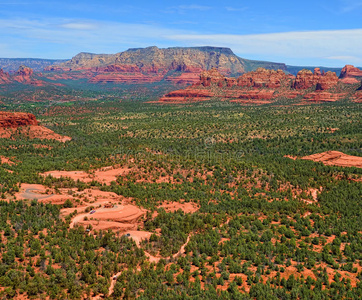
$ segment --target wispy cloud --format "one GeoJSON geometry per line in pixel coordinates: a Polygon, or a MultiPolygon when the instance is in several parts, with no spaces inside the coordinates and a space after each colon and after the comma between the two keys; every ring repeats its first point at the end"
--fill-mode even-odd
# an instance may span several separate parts
{"type": "Polygon", "coordinates": [[[351,56],[346,56],[340,55],[342,56],[335,56],[325,57],[328,59],[332,60],[345,61],[349,61],[353,62],[362,63],[362,59],[361,57],[351,56]]]}
{"type": "Polygon", "coordinates": [[[273,60],[290,64],[320,64],[325,63],[326,66],[339,66],[347,63],[361,65],[362,59],[362,29],[312,31],[300,32],[288,32],[246,35],[228,34],[203,34],[191,31],[171,29],[151,24],[131,24],[127,23],[69,19],[15,19],[0,19],[0,57],[37,57],[41,56],[45,58],[69,58],[82,51],[100,53],[116,53],[132,47],[144,47],[154,45],[161,47],[180,46],[203,46],[208,45],[212,46],[229,47],[237,54],[242,57],[253,59],[273,60]]]}
{"type": "Polygon", "coordinates": [[[182,10],[194,10],[205,11],[211,9],[211,7],[207,6],[205,6],[193,4],[191,5],[181,5],[176,8],[178,8],[182,10]]]}
{"type": "Polygon", "coordinates": [[[212,9],[212,7],[208,6],[199,5],[195,4],[190,4],[192,5],[183,5],[167,7],[166,9],[161,12],[166,13],[173,13],[184,14],[187,12],[192,12],[190,11],[199,12],[204,12],[212,9]]]}
{"type": "Polygon", "coordinates": [[[247,7],[234,7],[228,6],[224,8],[227,9],[225,10],[232,12],[240,12],[245,11],[249,8],[247,7]]]}
{"type": "Polygon", "coordinates": [[[60,25],[60,27],[68,29],[79,30],[92,30],[97,28],[96,24],[92,23],[72,22],[68,23],[65,23],[60,25]]]}
{"type": "MultiPolygon", "coordinates": [[[[47,53],[43,58],[69,58],[81,51],[104,53],[115,53],[131,47],[144,47],[156,44],[163,46],[168,46],[170,42],[165,36],[177,34],[184,34],[185,31],[167,29],[150,24],[135,24],[86,20],[46,19],[33,20],[19,19],[0,20],[0,40],[8,47],[5,49],[16,49],[18,58],[20,50],[23,57],[33,57],[40,56],[36,53],[47,53]]],[[[10,51],[2,51],[0,47],[0,57],[14,57],[14,52],[10,51]]]]}
{"type": "Polygon", "coordinates": [[[226,34],[206,35],[193,34],[168,36],[169,39],[176,40],[191,45],[205,45],[226,46],[231,48],[237,53],[245,57],[255,56],[276,57],[280,59],[296,59],[301,58],[308,59],[326,59],[329,57],[346,56],[355,60],[362,57],[360,50],[362,47],[362,29],[352,29],[350,30],[333,30],[297,32],[272,33],[268,34],[242,35],[230,35],[226,34]]]}

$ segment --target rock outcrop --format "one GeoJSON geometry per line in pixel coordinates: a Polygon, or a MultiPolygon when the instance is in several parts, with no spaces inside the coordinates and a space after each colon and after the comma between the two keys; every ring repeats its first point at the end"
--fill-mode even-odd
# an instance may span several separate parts
{"type": "Polygon", "coordinates": [[[330,165],[346,167],[353,167],[362,168],[362,157],[348,155],[338,151],[326,151],[328,152],[319,153],[303,157],[300,159],[307,160],[312,160],[317,162],[321,162],[326,165],[330,165]]]}
{"type": "Polygon", "coordinates": [[[11,82],[10,75],[8,73],[3,71],[3,69],[0,69],[0,84],[9,84],[11,82]]]}
{"type": "MultiPolygon", "coordinates": [[[[20,66],[16,73],[12,76],[0,69],[0,85],[2,84],[6,84],[19,83],[37,86],[42,86],[46,85],[46,83],[38,78],[38,76],[35,76],[33,71],[31,68],[21,65],[23,66],[20,66]]],[[[43,74],[39,74],[40,77],[43,74]]]]}
{"type": "Polygon", "coordinates": [[[354,65],[347,65],[341,69],[340,78],[347,78],[362,77],[362,70],[358,69],[359,68],[352,66],[354,65]]]}
{"type": "Polygon", "coordinates": [[[66,136],[62,136],[47,128],[39,125],[34,115],[29,113],[15,112],[16,113],[8,112],[0,112],[0,138],[4,138],[13,139],[19,136],[25,136],[29,138],[52,139],[64,142],[71,140],[71,138],[66,136]]]}
{"type": "Polygon", "coordinates": [[[316,90],[327,90],[337,85],[338,81],[338,77],[337,77],[336,73],[329,71],[324,74],[320,76],[319,76],[316,87],[316,90]]]}
{"type": "Polygon", "coordinates": [[[315,102],[332,102],[341,100],[349,97],[351,99],[356,102],[360,102],[361,98],[359,93],[354,86],[343,84],[338,78],[334,72],[323,72],[318,68],[314,69],[314,73],[308,70],[303,70],[299,72],[296,78],[292,75],[284,73],[282,70],[267,70],[259,67],[256,71],[248,72],[237,78],[224,77],[216,68],[210,70],[201,72],[199,81],[186,89],[171,92],[160,98],[159,102],[177,102],[204,101],[212,98],[229,101],[250,104],[259,104],[270,103],[278,99],[294,99],[298,97],[301,101],[306,103],[315,102]]]}
{"type": "Polygon", "coordinates": [[[34,125],[38,125],[38,122],[33,114],[28,113],[14,112],[16,113],[6,112],[0,112],[0,128],[16,128],[22,126],[34,125]]]}
{"type": "Polygon", "coordinates": [[[325,73],[321,73],[320,68],[315,68],[314,73],[309,70],[305,69],[299,71],[294,82],[293,87],[298,90],[304,89],[308,89],[315,86],[317,90],[326,90],[334,86],[338,83],[338,78],[336,73],[329,71],[325,73]]]}
{"type": "Polygon", "coordinates": [[[249,72],[240,76],[237,80],[237,86],[251,87],[262,88],[266,87],[267,88],[278,88],[287,83],[294,76],[289,76],[281,70],[267,70],[259,67],[256,71],[249,72]]]}

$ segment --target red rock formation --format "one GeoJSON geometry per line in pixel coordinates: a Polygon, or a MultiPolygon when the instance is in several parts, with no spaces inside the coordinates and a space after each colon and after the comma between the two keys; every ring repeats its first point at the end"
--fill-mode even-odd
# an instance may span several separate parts
{"type": "Polygon", "coordinates": [[[334,102],[342,99],[347,96],[346,95],[345,93],[333,93],[322,91],[314,91],[316,92],[309,93],[305,95],[304,95],[303,99],[308,101],[311,102],[334,102]]]}
{"type": "Polygon", "coordinates": [[[38,125],[38,122],[33,114],[28,113],[16,112],[15,113],[9,112],[0,112],[0,138],[14,138],[20,135],[18,134],[27,136],[28,138],[51,139],[57,140],[61,142],[65,142],[71,140],[71,138],[66,136],[62,136],[43,126],[38,125]]]}
{"type": "Polygon", "coordinates": [[[362,168],[362,157],[347,155],[341,152],[337,151],[329,151],[325,152],[302,157],[303,160],[312,160],[317,162],[321,162],[326,165],[332,165],[346,167],[353,167],[362,168]]]}
{"type": "Polygon", "coordinates": [[[20,66],[18,70],[15,75],[12,79],[17,82],[25,84],[30,84],[36,86],[41,86],[45,85],[45,82],[42,81],[34,78],[32,69],[25,66],[20,66]]]}
{"type": "Polygon", "coordinates": [[[243,92],[239,97],[241,99],[245,99],[266,100],[270,100],[274,98],[274,90],[267,90],[263,89],[257,90],[259,89],[253,89],[255,90],[251,90],[243,92]]]}
{"type": "Polygon", "coordinates": [[[4,70],[0,69],[0,84],[7,84],[11,82],[11,81],[10,77],[8,73],[3,71],[4,70]]]}
{"type": "Polygon", "coordinates": [[[343,67],[340,74],[340,78],[362,77],[362,70],[358,69],[359,68],[352,66],[354,65],[345,65],[345,67],[343,67]]]}
{"type": "MultiPolygon", "coordinates": [[[[313,75],[312,71],[306,69],[302,69],[304,70],[299,71],[294,82],[294,88],[299,90],[302,89],[307,89],[317,84],[318,80],[320,76],[318,73],[318,69],[314,71],[316,72],[313,75]]],[[[320,69],[319,72],[320,74],[320,69]]]]}
{"type": "Polygon", "coordinates": [[[319,90],[326,90],[334,86],[338,83],[338,78],[335,72],[327,71],[324,75],[319,77],[317,83],[316,89],[319,90]]]}
{"type": "Polygon", "coordinates": [[[263,88],[261,87],[273,88],[277,88],[281,87],[282,83],[286,84],[289,80],[291,78],[281,70],[276,71],[274,70],[267,70],[259,67],[256,71],[249,72],[244,74],[237,79],[238,86],[263,88]]]}
{"type": "Polygon", "coordinates": [[[21,126],[34,125],[38,125],[38,122],[33,114],[16,112],[17,113],[5,112],[0,112],[0,128],[16,128],[21,126]]]}
{"type": "Polygon", "coordinates": [[[338,83],[338,78],[334,72],[321,73],[320,68],[315,68],[313,74],[310,70],[304,69],[299,71],[294,82],[293,87],[298,90],[308,89],[316,85],[316,90],[325,90],[330,88],[334,86],[338,83]]]}
{"type": "Polygon", "coordinates": [[[176,76],[172,76],[166,77],[166,81],[172,82],[176,84],[194,84],[198,82],[200,78],[200,74],[198,73],[183,73],[180,75],[176,76]]]}
{"type": "Polygon", "coordinates": [[[211,70],[207,71],[203,71],[200,75],[200,84],[206,87],[210,86],[212,83],[216,83],[223,82],[225,79],[226,78],[222,75],[220,73],[217,69],[213,68],[211,70]]]}
{"type": "Polygon", "coordinates": [[[345,84],[358,84],[359,82],[359,80],[353,77],[344,77],[346,78],[339,79],[339,81],[345,84]]]}
{"type": "Polygon", "coordinates": [[[238,78],[229,78],[224,76],[217,70],[213,68],[209,71],[205,71],[201,73],[199,82],[184,90],[180,90],[169,93],[160,99],[160,102],[180,102],[208,100],[213,97],[223,100],[228,100],[234,102],[253,104],[260,104],[269,103],[277,99],[293,99],[299,96],[306,102],[333,102],[349,97],[356,102],[360,102],[361,98],[362,92],[356,91],[353,86],[349,87],[340,83],[338,78],[334,72],[321,72],[319,68],[315,68],[314,73],[308,70],[304,70],[300,71],[292,84],[294,77],[286,74],[280,70],[276,71],[259,68],[255,71],[244,74],[238,78]],[[315,87],[314,92],[311,87],[315,87]]]}
{"type": "Polygon", "coordinates": [[[215,95],[215,94],[208,90],[195,90],[191,88],[188,88],[184,90],[179,90],[171,92],[166,95],[158,100],[161,102],[177,102],[196,101],[203,101],[208,100],[215,95]]]}

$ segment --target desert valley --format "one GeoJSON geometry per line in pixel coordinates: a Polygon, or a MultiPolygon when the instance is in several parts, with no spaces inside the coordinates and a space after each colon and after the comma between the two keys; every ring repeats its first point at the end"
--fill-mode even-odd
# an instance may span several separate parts
{"type": "Polygon", "coordinates": [[[289,66],[281,63],[242,59],[225,47],[179,47],[169,48],[147,47],[111,54],[80,53],[69,60],[39,60],[1,59],[0,82],[0,296],[4,299],[334,299],[360,299],[362,295],[362,217],[361,187],[362,181],[361,131],[362,69],[351,65],[335,68],[289,66]]]}

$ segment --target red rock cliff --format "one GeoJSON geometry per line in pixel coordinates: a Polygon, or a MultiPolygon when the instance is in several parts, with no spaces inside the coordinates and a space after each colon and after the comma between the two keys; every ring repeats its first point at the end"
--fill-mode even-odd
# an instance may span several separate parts
{"type": "Polygon", "coordinates": [[[33,114],[28,113],[14,112],[16,113],[6,112],[0,112],[0,128],[14,128],[22,126],[33,125],[38,125],[38,122],[33,114]]]}

